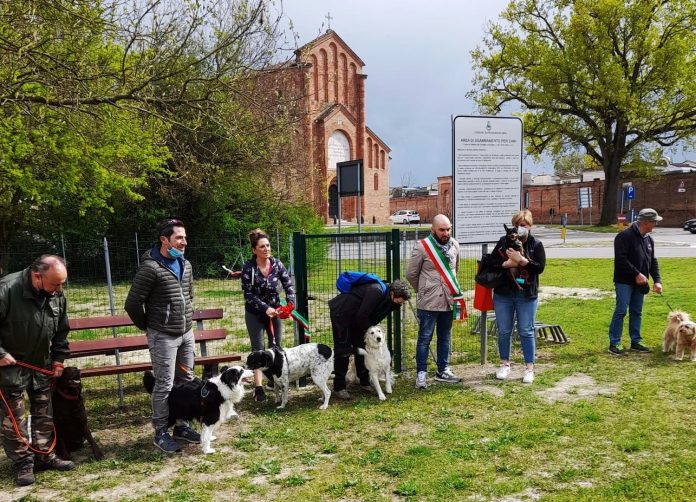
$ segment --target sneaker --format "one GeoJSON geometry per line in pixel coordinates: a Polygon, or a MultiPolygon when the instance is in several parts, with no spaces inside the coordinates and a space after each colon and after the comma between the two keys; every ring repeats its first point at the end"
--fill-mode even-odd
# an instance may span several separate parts
{"type": "Polygon", "coordinates": [[[435,376],[435,380],[443,382],[452,383],[457,383],[462,380],[454,374],[449,367],[445,367],[444,371],[436,372],[435,376]]]}
{"type": "Polygon", "coordinates": [[[610,345],[608,351],[611,354],[617,356],[622,356],[626,355],[626,350],[620,345],[610,345]]]}
{"type": "Polygon", "coordinates": [[[643,353],[650,353],[651,349],[650,348],[643,345],[639,342],[632,342],[630,348],[630,350],[643,353]]]}
{"type": "Polygon", "coordinates": [[[156,432],[153,444],[166,453],[176,453],[181,451],[179,444],[172,438],[166,429],[159,432],[156,432]]]}
{"type": "Polygon", "coordinates": [[[534,380],[535,375],[534,374],[534,370],[532,369],[525,369],[524,374],[522,381],[523,383],[527,384],[531,384],[534,380]]]}
{"type": "Polygon", "coordinates": [[[16,486],[28,486],[35,483],[35,476],[33,470],[33,463],[29,461],[16,466],[15,475],[16,486]]]}
{"type": "Polygon", "coordinates": [[[351,396],[346,389],[343,389],[338,391],[334,391],[333,396],[339,399],[345,400],[349,400],[352,398],[351,396]]]}
{"type": "Polygon", "coordinates": [[[425,371],[418,371],[415,386],[418,389],[427,389],[426,376],[427,375],[425,371]]]}
{"type": "Polygon", "coordinates": [[[258,402],[261,402],[266,401],[266,396],[264,390],[262,386],[256,386],[254,392],[254,400],[258,402]]]}
{"type": "Polygon", "coordinates": [[[75,463],[69,460],[65,460],[53,455],[49,460],[43,461],[37,461],[34,470],[37,471],[52,470],[65,471],[69,471],[75,469],[75,463]]]}
{"type": "Polygon", "coordinates": [[[374,388],[370,384],[366,385],[362,385],[361,383],[360,388],[362,390],[370,393],[374,392],[374,388]]]}
{"type": "Polygon", "coordinates": [[[183,440],[193,444],[200,444],[200,434],[193,430],[190,426],[186,425],[176,425],[173,430],[173,438],[183,440]]]}
{"type": "Polygon", "coordinates": [[[501,364],[499,368],[497,369],[496,374],[496,379],[500,380],[504,380],[508,378],[510,373],[511,369],[509,364],[501,364]]]}

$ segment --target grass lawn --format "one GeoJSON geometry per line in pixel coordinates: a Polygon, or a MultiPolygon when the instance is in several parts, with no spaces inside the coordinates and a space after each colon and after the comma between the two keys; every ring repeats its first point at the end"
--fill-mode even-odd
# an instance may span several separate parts
{"type": "Polygon", "coordinates": [[[690,259],[661,259],[665,296],[647,295],[643,315],[643,340],[656,351],[619,358],[607,354],[607,330],[613,307],[612,260],[549,260],[542,286],[588,288],[590,299],[572,295],[553,297],[539,307],[539,319],[561,324],[572,341],[566,345],[538,344],[537,378],[531,386],[521,384],[521,352],[515,346],[513,379],[501,383],[494,378],[495,365],[458,365],[454,371],[465,376],[464,385],[430,384],[426,391],[414,390],[412,373],[398,377],[393,395],[383,403],[358,389],[351,389],[355,397],[350,403],[332,399],[328,410],[320,412],[317,388],[292,389],[286,411],[276,411],[271,403],[255,403],[248,397],[237,407],[241,418],[220,427],[215,454],[204,457],[197,446],[186,447],[183,454],[169,457],[154,450],[148,418],[148,403],[134,381],[128,394],[136,397],[123,412],[99,414],[100,402],[116,399],[105,391],[88,394],[93,431],[106,453],[104,461],[90,461],[87,448],[77,454],[78,469],[70,473],[40,472],[36,486],[15,489],[8,460],[0,461],[0,481],[5,487],[0,500],[149,500],[197,501],[220,500],[517,500],[693,500],[696,469],[696,433],[694,429],[694,401],[696,397],[696,362],[675,362],[658,350],[670,305],[696,313],[696,268],[690,259]]]}

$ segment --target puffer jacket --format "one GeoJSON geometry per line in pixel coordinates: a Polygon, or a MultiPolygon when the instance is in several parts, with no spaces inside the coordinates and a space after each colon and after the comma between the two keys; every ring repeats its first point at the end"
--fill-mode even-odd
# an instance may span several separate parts
{"type": "MultiPolygon", "coordinates": [[[[52,362],[62,362],[70,355],[67,338],[69,330],[66,299],[61,291],[51,298],[38,297],[31,284],[30,268],[22,271],[10,274],[0,280],[0,359],[9,353],[17,360],[42,368],[50,369],[52,362]]],[[[49,376],[18,366],[0,367],[0,387],[12,390],[22,390],[28,388],[33,378],[36,388],[46,387],[49,383],[49,376]]]]}
{"type": "MultiPolygon", "coordinates": [[[[417,294],[417,308],[422,310],[435,311],[448,311],[452,310],[453,297],[445,283],[426,252],[420,240],[413,249],[405,277],[417,294]]],[[[458,266],[460,249],[459,244],[452,238],[452,243],[447,256],[451,270],[456,275],[458,266]]]]}
{"type": "Polygon", "coordinates": [[[156,246],[144,253],[125,302],[125,309],[131,319],[137,327],[143,330],[149,328],[175,336],[179,336],[191,330],[193,324],[192,320],[193,308],[193,291],[192,268],[190,262],[183,258],[179,259],[183,271],[181,281],[173,270],[168,267],[156,246]]]}

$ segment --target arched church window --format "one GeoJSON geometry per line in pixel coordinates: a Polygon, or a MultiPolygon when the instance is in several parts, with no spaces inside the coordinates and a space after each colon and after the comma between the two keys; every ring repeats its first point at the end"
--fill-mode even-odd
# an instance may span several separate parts
{"type": "Polygon", "coordinates": [[[349,140],[345,133],[341,131],[335,131],[329,138],[327,146],[327,169],[332,170],[336,170],[336,163],[350,160],[351,155],[350,144],[349,140]]]}

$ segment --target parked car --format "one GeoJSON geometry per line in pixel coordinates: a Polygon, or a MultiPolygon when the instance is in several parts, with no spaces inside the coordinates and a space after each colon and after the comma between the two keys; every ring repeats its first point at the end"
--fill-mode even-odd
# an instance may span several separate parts
{"type": "Polygon", "coordinates": [[[420,216],[418,212],[414,210],[399,210],[389,217],[389,218],[393,224],[400,224],[420,223],[420,216]]]}
{"type": "Polygon", "coordinates": [[[683,230],[688,231],[690,231],[692,228],[696,227],[696,218],[694,219],[689,219],[684,222],[683,226],[683,230]]]}

